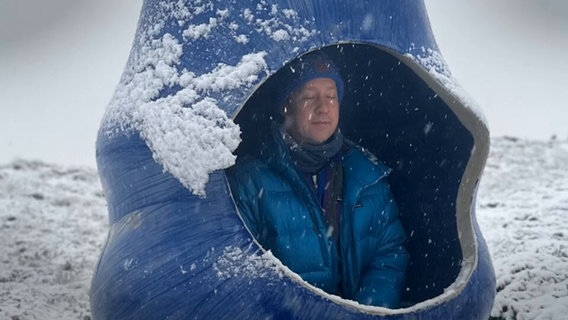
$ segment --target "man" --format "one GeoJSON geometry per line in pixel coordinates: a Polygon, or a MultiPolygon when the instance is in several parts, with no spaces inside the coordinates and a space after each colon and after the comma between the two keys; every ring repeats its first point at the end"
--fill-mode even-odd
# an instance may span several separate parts
{"type": "Polygon", "coordinates": [[[236,165],[227,172],[234,199],[247,227],[264,249],[269,250],[287,266],[311,284],[327,292],[365,304],[394,308],[399,306],[408,256],[404,246],[406,236],[397,216],[397,209],[386,179],[391,169],[376,161],[359,147],[344,138],[338,127],[340,103],[343,96],[343,81],[336,66],[325,54],[317,50],[293,62],[283,70],[280,76],[285,85],[276,94],[276,102],[283,120],[273,126],[272,130],[260,144],[258,152],[238,158],[236,165]]]}

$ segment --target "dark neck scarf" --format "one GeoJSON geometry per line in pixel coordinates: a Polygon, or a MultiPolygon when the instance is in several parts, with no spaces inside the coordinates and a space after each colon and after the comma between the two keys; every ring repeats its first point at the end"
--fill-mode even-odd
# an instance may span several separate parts
{"type": "Polygon", "coordinates": [[[299,168],[301,172],[313,174],[316,173],[328,163],[332,157],[336,155],[343,148],[344,139],[339,129],[328,140],[321,144],[308,144],[310,143],[299,144],[288,134],[284,133],[282,134],[283,140],[289,148],[291,158],[295,165],[299,168]]]}

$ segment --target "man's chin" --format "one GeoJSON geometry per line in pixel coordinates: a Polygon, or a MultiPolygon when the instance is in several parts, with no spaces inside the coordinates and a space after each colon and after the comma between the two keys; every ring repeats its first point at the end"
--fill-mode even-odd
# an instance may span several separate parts
{"type": "Polygon", "coordinates": [[[315,137],[308,142],[308,143],[317,145],[322,144],[323,144],[329,141],[329,139],[333,136],[331,135],[333,134],[329,135],[315,137]]]}

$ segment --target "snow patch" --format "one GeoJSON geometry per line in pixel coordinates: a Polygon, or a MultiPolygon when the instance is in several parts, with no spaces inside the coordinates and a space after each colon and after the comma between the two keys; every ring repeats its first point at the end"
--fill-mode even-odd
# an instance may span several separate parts
{"type": "MultiPolygon", "coordinates": [[[[467,107],[474,112],[481,121],[487,125],[487,121],[479,105],[465,90],[451,74],[449,70],[450,70],[443,57],[439,51],[423,47],[419,49],[420,53],[416,54],[405,54],[417,62],[423,67],[436,79],[463,103],[467,107]]],[[[416,50],[412,44],[410,51],[416,50]]]]}
{"type": "MultiPolygon", "coordinates": [[[[183,53],[190,48],[187,44],[216,35],[222,31],[228,30],[228,38],[239,44],[249,43],[249,37],[238,30],[242,27],[231,18],[232,12],[225,8],[216,8],[213,2],[196,2],[190,7],[182,1],[161,3],[157,14],[141,28],[131,58],[103,119],[102,130],[108,134],[124,131],[138,131],[153,153],[153,158],[163,165],[164,169],[172,174],[185,186],[196,195],[205,196],[205,187],[211,172],[229,167],[234,163],[235,157],[232,153],[240,142],[240,131],[238,126],[228,117],[220,106],[231,100],[231,91],[251,89],[262,76],[269,74],[264,51],[245,54],[236,65],[219,64],[212,70],[199,74],[181,67],[183,53]],[[164,21],[172,20],[184,28],[180,40],[174,35],[164,32],[164,21]],[[210,15],[204,24],[189,24],[194,18],[206,14],[210,15]],[[163,93],[172,91],[168,96],[163,93]]],[[[252,26],[256,32],[266,35],[274,41],[305,41],[317,31],[305,28],[298,20],[298,16],[295,11],[261,2],[253,10],[246,8],[240,11],[245,23],[252,26]],[[255,12],[268,12],[268,18],[256,18],[255,12]]]]}
{"type": "Polygon", "coordinates": [[[276,41],[288,40],[299,41],[301,42],[306,41],[317,33],[316,29],[309,30],[304,26],[305,22],[303,24],[299,19],[297,14],[294,10],[288,9],[279,10],[277,6],[271,6],[270,19],[264,19],[256,18],[249,9],[244,9],[243,16],[252,24],[253,22],[259,32],[265,34],[276,41]],[[288,23],[279,18],[283,17],[291,21],[288,23]]]}
{"type": "Polygon", "coordinates": [[[218,277],[223,280],[234,277],[265,278],[273,277],[275,275],[281,278],[284,274],[283,266],[277,258],[269,251],[259,255],[257,252],[250,252],[250,250],[243,250],[242,248],[229,246],[225,248],[223,253],[214,264],[213,267],[216,272],[218,277]]]}
{"type": "Polygon", "coordinates": [[[229,120],[224,112],[218,108],[212,99],[205,99],[197,102],[190,108],[183,107],[179,98],[169,97],[153,103],[145,104],[136,112],[134,117],[138,122],[138,128],[153,152],[154,159],[164,165],[165,169],[179,179],[182,184],[198,195],[205,196],[204,190],[210,173],[216,170],[228,167],[234,164],[235,157],[232,153],[238,145],[240,132],[237,126],[229,120]]]}
{"type": "Polygon", "coordinates": [[[208,38],[214,28],[218,26],[218,20],[215,18],[210,18],[208,24],[190,25],[182,34],[185,40],[195,40],[201,38],[201,37],[208,38]]]}
{"type": "Polygon", "coordinates": [[[216,92],[250,86],[258,79],[258,75],[267,68],[264,58],[265,52],[244,55],[242,59],[236,66],[220,65],[209,73],[198,76],[186,71],[176,77],[176,84],[184,87],[175,94],[152,101],[145,101],[134,107],[131,120],[153,152],[154,159],[163,164],[166,170],[173,174],[185,186],[197,195],[205,196],[205,187],[211,172],[231,166],[236,159],[232,153],[240,144],[240,131],[238,127],[218,105],[218,101],[208,96],[208,92],[216,92]]]}
{"type": "Polygon", "coordinates": [[[366,14],[362,22],[361,29],[365,31],[367,31],[371,30],[374,20],[374,16],[371,14],[366,14]]]}
{"type": "MultiPolygon", "coordinates": [[[[159,162],[185,186],[197,195],[205,196],[205,186],[211,172],[229,167],[234,163],[235,157],[232,153],[240,142],[240,131],[238,127],[219,106],[220,101],[210,97],[210,93],[243,88],[249,88],[259,79],[259,75],[267,72],[267,65],[264,59],[265,51],[244,55],[237,65],[220,64],[209,73],[198,75],[186,69],[180,71],[178,68],[183,51],[183,45],[173,36],[167,33],[157,39],[148,34],[142,37],[140,48],[134,56],[107,110],[103,126],[111,134],[117,130],[138,130],[152,151],[154,159],[159,162]],[[182,87],[174,94],[159,98],[161,91],[174,86],[182,87]]],[[[206,37],[210,31],[210,27],[199,27],[183,34],[188,37],[206,37]]],[[[215,26],[216,20],[212,18],[210,26],[215,26]]],[[[153,34],[156,30],[151,28],[153,34]]]]}
{"type": "Polygon", "coordinates": [[[245,35],[244,34],[241,34],[234,36],[234,40],[238,43],[243,44],[247,44],[249,42],[249,38],[245,35]]]}
{"type": "Polygon", "coordinates": [[[272,34],[272,38],[276,41],[285,41],[290,39],[290,35],[289,34],[286,30],[281,29],[276,31],[272,34]]]}

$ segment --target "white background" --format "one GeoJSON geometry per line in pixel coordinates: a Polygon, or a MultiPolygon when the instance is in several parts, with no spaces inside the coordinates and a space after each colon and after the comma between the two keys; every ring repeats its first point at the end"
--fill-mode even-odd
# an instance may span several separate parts
{"type": "MultiPolygon", "coordinates": [[[[16,158],[35,159],[63,164],[95,166],[95,137],[104,111],[119,80],[130,50],[141,6],[142,0],[101,0],[97,1],[75,0],[2,0],[0,4],[0,165],[9,162],[16,158]]],[[[568,50],[568,2],[561,0],[483,0],[472,2],[449,0],[426,0],[432,27],[441,50],[454,76],[478,103],[486,115],[492,136],[506,135],[532,139],[546,140],[555,134],[561,139],[568,138],[568,108],[564,96],[568,88],[568,61],[565,57],[568,50]]]]}

